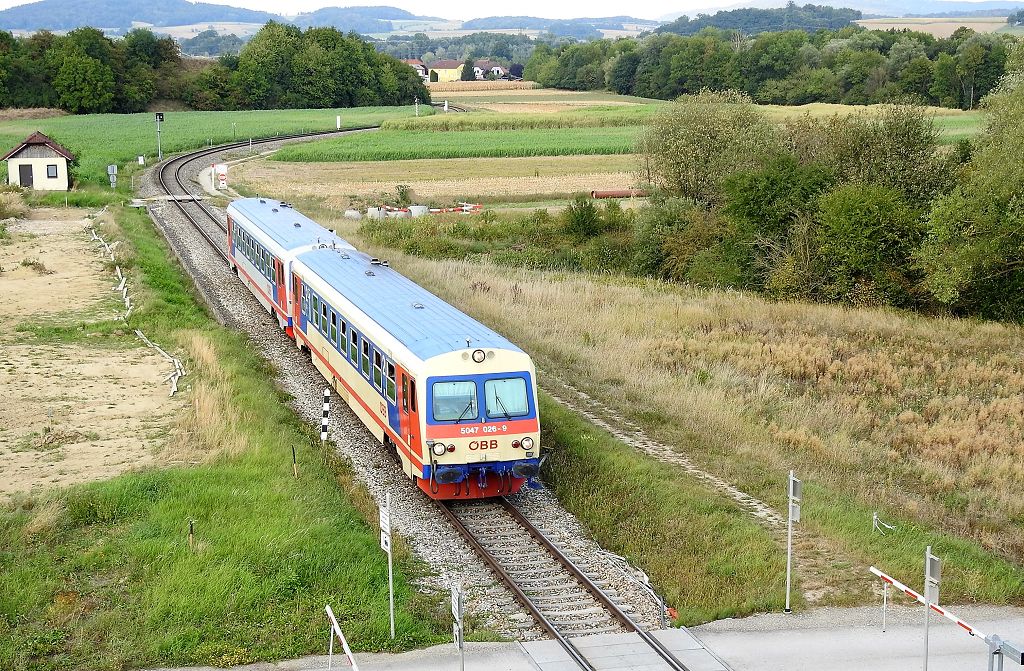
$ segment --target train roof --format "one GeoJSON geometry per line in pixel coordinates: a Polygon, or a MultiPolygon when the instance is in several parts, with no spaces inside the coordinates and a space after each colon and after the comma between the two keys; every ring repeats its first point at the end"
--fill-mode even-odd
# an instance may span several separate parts
{"type": "Polygon", "coordinates": [[[297,259],[397,339],[415,355],[424,360],[443,354],[466,349],[468,337],[472,348],[490,348],[523,351],[506,338],[467,315],[389,267],[372,263],[373,259],[363,253],[326,249],[317,249],[297,255],[297,259]]]}
{"type": "Polygon", "coordinates": [[[313,220],[294,209],[290,204],[267,198],[246,198],[233,201],[229,208],[235,210],[284,249],[291,250],[322,244],[354,249],[350,244],[313,220]]]}

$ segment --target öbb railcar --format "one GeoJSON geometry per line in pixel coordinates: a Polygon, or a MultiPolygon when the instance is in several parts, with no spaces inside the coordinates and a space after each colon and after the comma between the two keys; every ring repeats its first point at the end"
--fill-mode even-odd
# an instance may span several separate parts
{"type": "Polygon", "coordinates": [[[539,420],[534,367],[529,356],[511,342],[390,268],[387,263],[372,258],[284,202],[263,198],[245,198],[229,204],[227,245],[231,268],[299,348],[308,351],[318,370],[382,444],[394,453],[406,473],[428,496],[439,499],[492,497],[514,493],[538,473],[540,457],[539,420]]]}

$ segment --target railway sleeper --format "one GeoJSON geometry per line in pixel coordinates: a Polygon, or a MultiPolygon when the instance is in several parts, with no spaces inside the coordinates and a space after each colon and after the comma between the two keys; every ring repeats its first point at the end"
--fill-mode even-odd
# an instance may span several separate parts
{"type": "Polygon", "coordinates": [[[575,618],[579,616],[592,615],[602,615],[607,620],[607,614],[605,610],[598,606],[589,606],[578,609],[569,609],[557,611],[543,611],[543,613],[548,619],[559,618],[575,618]]]}
{"type": "Polygon", "coordinates": [[[590,625],[584,622],[568,622],[564,623],[556,622],[552,622],[563,636],[569,636],[578,637],[608,633],[618,633],[623,631],[622,627],[611,623],[606,623],[602,625],[590,625]]]}

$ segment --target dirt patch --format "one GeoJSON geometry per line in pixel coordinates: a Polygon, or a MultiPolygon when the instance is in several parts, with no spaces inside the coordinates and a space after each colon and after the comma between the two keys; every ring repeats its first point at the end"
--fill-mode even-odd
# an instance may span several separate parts
{"type": "Polygon", "coordinates": [[[127,350],[91,347],[86,343],[27,344],[16,326],[39,320],[76,323],[113,318],[119,313],[119,295],[111,290],[116,282],[106,269],[98,247],[84,232],[89,221],[84,210],[42,209],[7,227],[12,238],[0,246],[0,296],[0,386],[4,397],[0,409],[0,502],[19,494],[108,477],[152,462],[164,439],[168,419],[183,403],[170,398],[165,380],[169,364],[161,357],[144,346],[127,350]]]}
{"type": "Polygon", "coordinates": [[[152,463],[164,436],[167,419],[182,403],[169,397],[163,379],[168,371],[166,361],[147,350],[113,351],[63,344],[59,345],[6,345],[0,355],[0,388],[5,389],[4,402],[0,407],[0,500],[14,494],[109,477],[129,469],[152,463]]]}
{"type": "Polygon", "coordinates": [[[110,303],[113,281],[105,275],[103,260],[90,245],[84,231],[88,222],[82,210],[34,210],[29,219],[16,221],[7,227],[12,240],[0,246],[0,293],[5,298],[0,303],[0,337],[11,331],[20,323],[33,317],[51,316],[72,311],[79,312],[101,307],[105,303],[110,303]]]}

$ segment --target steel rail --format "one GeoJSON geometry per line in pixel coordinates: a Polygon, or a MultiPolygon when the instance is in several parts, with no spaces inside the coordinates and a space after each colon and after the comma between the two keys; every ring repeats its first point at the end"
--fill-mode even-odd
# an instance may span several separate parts
{"type": "Polygon", "coordinates": [[[465,526],[444,501],[436,500],[438,507],[445,517],[466,541],[474,551],[494,573],[499,580],[527,610],[534,619],[546,633],[559,643],[577,665],[585,671],[597,671],[568,638],[560,633],[552,622],[545,617],[533,602],[508,574],[504,569],[465,526]]]}
{"type": "Polygon", "coordinates": [[[500,503],[511,516],[561,565],[578,580],[585,590],[589,593],[628,631],[634,632],[650,647],[675,671],[690,671],[687,667],[660,641],[648,632],[639,627],[617,604],[562,552],[535,526],[507,498],[501,498],[500,503]]]}

